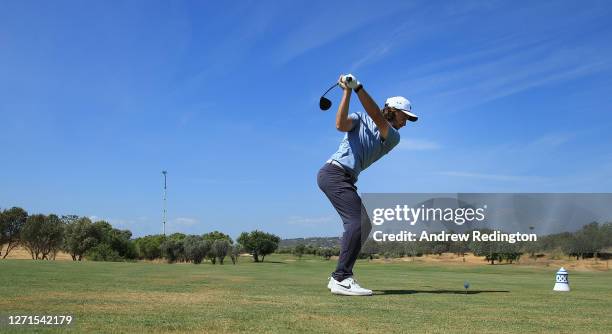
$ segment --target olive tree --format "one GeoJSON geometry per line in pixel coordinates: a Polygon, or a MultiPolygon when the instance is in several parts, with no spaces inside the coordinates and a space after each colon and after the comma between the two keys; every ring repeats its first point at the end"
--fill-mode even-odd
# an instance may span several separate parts
{"type": "Polygon", "coordinates": [[[223,265],[224,259],[228,254],[229,250],[231,246],[228,240],[224,239],[217,239],[219,240],[215,240],[212,244],[212,251],[219,262],[219,264],[223,265]]]}
{"type": "Polygon", "coordinates": [[[13,208],[0,212],[0,256],[5,259],[13,249],[18,246],[20,239],[20,235],[24,225],[25,225],[28,215],[26,211],[18,207],[13,207],[13,208]],[[2,245],[6,244],[6,249],[3,255],[2,253],[2,245]]]}
{"type": "Polygon", "coordinates": [[[187,236],[183,241],[184,250],[187,260],[192,262],[195,264],[200,264],[209,252],[211,248],[211,244],[209,240],[204,240],[198,236],[187,236]]]}
{"type": "Polygon", "coordinates": [[[244,231],[237,240],[244,248],[247,251],[253,256],[254,262],[260,262],[259,258],[261,255],[261,261],[263,262],[266,255],[273,253],[278,247],[280,240],[278,236],[260,231],[256,230],[249,233],[244,231]]]}
{"type": "Polygon", "coordinates": [[[70,254],[74,261],[81,261],[86,252],[97,245],[99,241],[93,234],[93,226],[91,220],[86,217],[75,219],[71,219],[65,226],[63,250],[70,254]]]}
{"type": "Polygon", "coordinates": [[[59,217],[53,214],[47,216],[40,214],[36,214],[28,217],[21,233],[21,238],[24,245],[30,253],[33,259],[55,259],[55,255],[62,245],[64,228],[63,224],[59,217]]]}

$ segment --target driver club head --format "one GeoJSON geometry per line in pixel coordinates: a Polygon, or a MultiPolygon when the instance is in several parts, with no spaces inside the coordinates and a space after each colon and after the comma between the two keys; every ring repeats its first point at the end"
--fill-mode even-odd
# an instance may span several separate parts
{"type": "Polygon", "coordinates": [[[322,96],[320,99],[320,104],[319,102],[320,109],[324,111],[328,110],[332,106],[332,102],[328,99],[326,97],[322,96]]]}

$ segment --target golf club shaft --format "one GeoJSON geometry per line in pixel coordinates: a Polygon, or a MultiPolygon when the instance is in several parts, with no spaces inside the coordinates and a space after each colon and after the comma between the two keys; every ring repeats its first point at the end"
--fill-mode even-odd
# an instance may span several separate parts
{"type": "Polygon", "coordinates": [[[330,90],[339,85],[339,83],[335,83],[335,84],[330,87],[330,88],[326,90],[324,94],[323,93],[322,97],[326,95],[330,90]]]}

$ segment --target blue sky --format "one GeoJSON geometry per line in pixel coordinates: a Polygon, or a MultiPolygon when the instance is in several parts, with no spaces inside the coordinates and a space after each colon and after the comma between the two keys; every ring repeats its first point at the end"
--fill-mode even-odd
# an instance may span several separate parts
{"type": "MultiPolygon", "coordinates": [[[[316,186],[316,171],[335,150],[342,136],[334,127],[334,111],[318,111],[318,98],[342,73],[353,72],[381,105],[388,96],[403,95],[411,99],[420,121],[401,130],[402,142],[388,155],[360,175],[358,186],[362,192],[610,192],[612,188],[612,42],[612,4],[608,1],[547,1],[531,2],[493,1],[388,1],[384,2],[272,1],[221,2],[140,1],[4,1],[0,3],[0,169],[0,207],[20,206],[32,213],[76,214],[104,219],[139,236],[161,232],[162,169],[168,169],[168,232],[202,233],[217,229],[234,235],[257,228],[286,237],[338,235],[341,231],[340,219],[316,186]]],[[[333,91],[329,96],[337,107],[340,91],[333,91]]],[[[350,110],[362,110],[354,97],[350,110]]]]}

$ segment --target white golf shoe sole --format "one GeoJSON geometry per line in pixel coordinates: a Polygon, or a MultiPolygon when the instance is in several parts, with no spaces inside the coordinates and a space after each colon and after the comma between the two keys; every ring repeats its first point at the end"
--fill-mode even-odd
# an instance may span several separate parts
{"type": "Polygon", "coordinates": [[[334,287],[331,289],[331,293],[336,295],[357,296],[371,296],[372,292],[368,290],[369,291],[359,290],[353,290],[334,287]]]}

